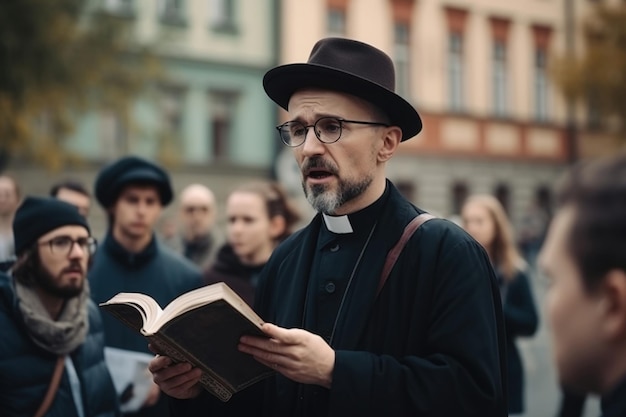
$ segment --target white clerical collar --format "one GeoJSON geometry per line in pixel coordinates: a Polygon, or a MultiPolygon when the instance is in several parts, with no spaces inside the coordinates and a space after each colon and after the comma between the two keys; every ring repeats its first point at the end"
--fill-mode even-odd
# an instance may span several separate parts
{"type": "Polygon", "coordinates": [[[322,213],[323,218],[327,227],[329,231],[339,234],[344,234],[353,233],[353,229],[350,223],[350,221],[347,215],[336,216],[332,216],[322,213]]]}

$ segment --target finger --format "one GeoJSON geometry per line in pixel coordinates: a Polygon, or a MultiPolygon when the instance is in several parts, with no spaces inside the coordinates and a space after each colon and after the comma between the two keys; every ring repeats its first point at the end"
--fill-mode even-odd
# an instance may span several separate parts
{"type": "Polygon", "coordinates": [[[293,329],[286,329],[270,323],[265,323],[262,325],[262,329],[267,335],[284,343],[290,344],[294,344],[293,338],[291,334],[293,329]]]}
{"type": "Polygon", "coordinates": [[[148,369],[151,373],[157,372],[164,368],[168,367],[172,364],[172,360],[169,357],[165,356],[157,356],[149,362],[148,369]]]}

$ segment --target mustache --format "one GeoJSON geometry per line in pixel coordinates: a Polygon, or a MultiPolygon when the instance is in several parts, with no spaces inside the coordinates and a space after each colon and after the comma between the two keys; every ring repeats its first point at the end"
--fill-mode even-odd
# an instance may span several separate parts
{"type": "Polygon", "coordinates": [[[301,169],[303,173],[307,174],[313,169],[326,171],[336,176],[338,172],[338,167],[333,163],[322,158],[323,157],[316,156],[308,159],[304,162],[301,169]]]}
{"type": "Polygon", "coordinates": [[[74,272],[78,272],[84,275],[85,274],[85,270],[80,263],[81,262],[75,261],[70,261],[70,263],[67,267],[63,268],[61,272],[64,273],[74,272]]]}

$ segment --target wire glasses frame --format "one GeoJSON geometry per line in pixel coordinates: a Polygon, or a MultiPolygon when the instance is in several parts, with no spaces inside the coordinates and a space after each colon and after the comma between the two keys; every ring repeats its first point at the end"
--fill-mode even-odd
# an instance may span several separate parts
{"type": "Polygon", "coordinates": [[[46,241],[37,243],[40,245],[48,245],[52,254],[68,256],[71,252],[75,243],[85,252],[92,256],[95,252],[97,247],[97,240],[93,237],[88,237],[73,239],[68,236],[59,236],[46,241]]]}
{"type": "Polygon", "coordinates": [[[305,142],[309,127],[313,127],[315,135],[320,142],[327,144],[335,143],[340,139],[344,123],[349,123],[373,126],[382,126],[389,127],[390,125],[386,123],[352,120],[333,117],[322,117],[311,125],[306,125],[298,121],[290,121],[275,127],[278,131],[281,141],[286,145],[292,147],[296,147],[301,145],[305,142]]]}

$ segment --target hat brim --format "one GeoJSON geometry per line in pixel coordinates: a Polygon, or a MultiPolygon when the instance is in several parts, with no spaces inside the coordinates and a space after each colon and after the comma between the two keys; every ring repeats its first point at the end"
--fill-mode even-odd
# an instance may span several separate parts
{"type": "Polygon", "coordinates": [[[403,134],[402,141],[412,138],[422,130],[422,121],[414,107],[404,99],[392,91],[382,86],[347,72],[320,65],[305,63],[289,64],[270,69],[264,76],[263,85],[268,96],[283,109],[287,110],[290,99],[294,92],[303,88],[320,88],[348,93],[366,100],[377,106],[388,115],[392,124],[401,128],[403,134]]]}

